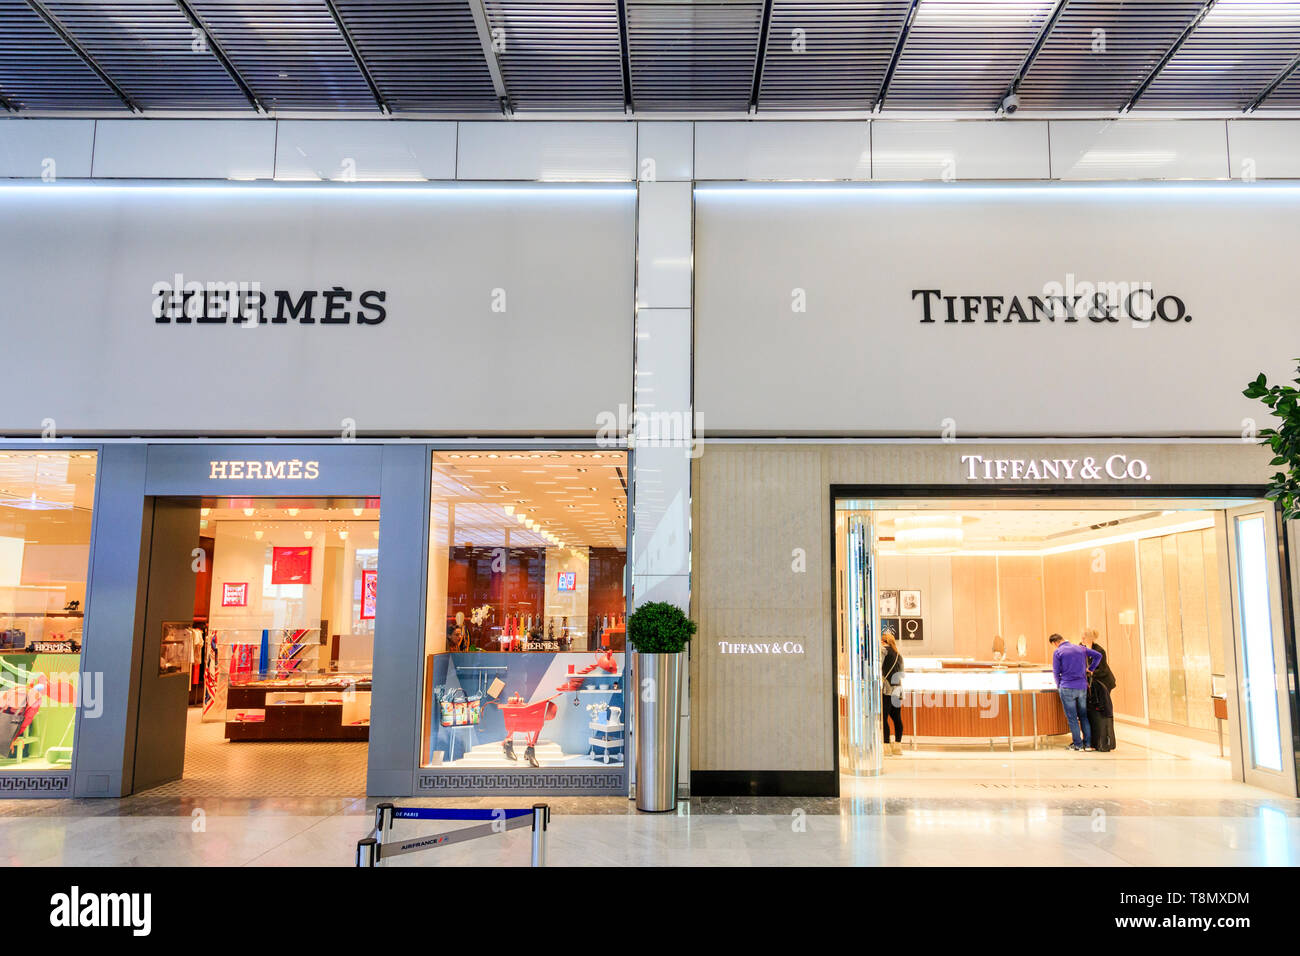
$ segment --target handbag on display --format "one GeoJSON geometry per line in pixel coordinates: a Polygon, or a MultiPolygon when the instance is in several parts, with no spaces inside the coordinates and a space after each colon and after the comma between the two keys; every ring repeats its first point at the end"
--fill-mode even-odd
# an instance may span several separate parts
{"type": "Polygon", "coordinates": [[[467,696],[464,690],[460,688],[449,690],[440,687],[433,691],[439,703],[439,722],[442,727],[457,727],[479,725],[482,714],[482,694],[467,696]]]}

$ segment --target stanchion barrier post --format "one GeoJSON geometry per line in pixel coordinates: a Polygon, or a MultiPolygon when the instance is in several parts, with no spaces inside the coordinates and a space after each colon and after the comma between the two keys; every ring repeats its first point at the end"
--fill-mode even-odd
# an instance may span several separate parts
{"type": "Polygon", "coordinates": [[[535,804],[532,808],[533,813],[532,820],[532,859],[531,866],[536,867],[546,867],[547,831],[547,825],[549,821],[549,807],[545,804],[535,804]]]}
{"type": "Polygon", "coordinates": [[[374,836],[381,845],[390,840],[395,808],[393,803],[387,802],[376,805],[375,830],[374,836]]]}
{"type": "Polygon", "coordinates": [[[379,859],[379,845],[375,837],[367,837],[358,841],[356,851],[356,867],[375,867],[379,859]]]}

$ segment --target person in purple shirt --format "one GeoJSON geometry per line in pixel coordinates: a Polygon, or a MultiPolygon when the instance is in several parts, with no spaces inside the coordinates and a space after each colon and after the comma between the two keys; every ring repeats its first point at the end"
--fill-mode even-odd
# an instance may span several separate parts
{"type": "Polygon", "coordinates": [[[1096,651],[1074,644],[1055,633],[1048,638],[1054,649],[1053,660],[1053,675],[1071,732],[1072,742],[1068,749],[1074,751],[1093,751],[1090,723],[1087,714],[1088,672],[1102,663],[1102,655],[1096,651]]]}

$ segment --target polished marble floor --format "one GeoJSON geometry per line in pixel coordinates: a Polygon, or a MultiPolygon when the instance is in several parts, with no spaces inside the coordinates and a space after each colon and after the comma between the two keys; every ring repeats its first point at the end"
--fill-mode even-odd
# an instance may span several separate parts
{"type": "MultiPolygon", "coordinates": [[[[1055,745],[1038,751],[923,750],[886,759],[881,777],[843,779],[839,798],[693,798],[672,815],[638,814],[628,800],[615,798],[548,798],[553,810],[549,850],[550,865],[603,866],[905,865],[1166,866],[1295,865],[1300,862],[1300,801],[1231,781],[1229,766],[1211,746],[1133,727],[1124,729],[1124,749],[1113,754],[1073,754],[1055,745]]],[[[181,866],[352,865],[356,841],[372,827],[375,798],[335,795],[241,797],[218,789],[204,794],[158,790],[121,800],[0,801],[0,865],[181,866]]],[[[520,830],[394,859],[390,866],[479,866],[528,864],[530,833],[520,830]]],[[[402,799],[401,804],[432,806],[526,806],[534,801],[518,798],[402,799]]],[[[400,822],[395,837],[423,836],[453,827],[437,824],[400,822]]]]}

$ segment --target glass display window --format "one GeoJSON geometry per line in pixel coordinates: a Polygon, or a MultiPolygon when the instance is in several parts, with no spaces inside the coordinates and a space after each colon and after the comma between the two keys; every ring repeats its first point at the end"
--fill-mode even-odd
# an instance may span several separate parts
{"type": "Polygon", "coordinates": [[[67,769],[73,758],[97,460],[94,451],[0,451],[0,772],[67,769]]]}
{"type": "Polygon", "coordinates": [[[422,765],[450,769],[623,767],[625,759],[625,676],[627,455],[622,452],[547,451],[435,452],[434,456],[422,765]]]}

